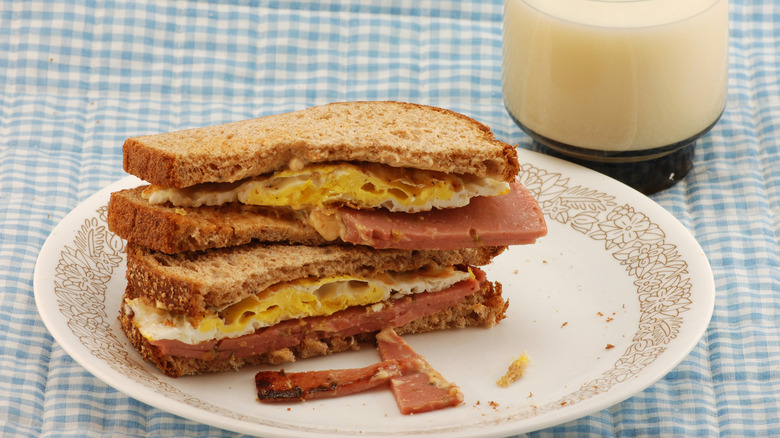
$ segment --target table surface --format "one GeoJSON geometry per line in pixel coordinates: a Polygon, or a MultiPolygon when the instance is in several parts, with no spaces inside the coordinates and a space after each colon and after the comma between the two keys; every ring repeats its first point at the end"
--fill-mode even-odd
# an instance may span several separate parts
{"type": "MultiPolygon", "coordinates": [[[[420,102],[461,111],[490,125],[499,139],[529,148],[530,142],[511,121],[501,99],[502,1],[387,2],[374,0],[179,2],[109,0],[100,2],[0,1],[0,370],[0,433],[4,436],[233,436],[230,432],[186,420],[131,399],[92,376],[69,357],[50,335],[37,312],[33,294],[33,272],[37,255],[51,230],[65,215],[93,193],[125,175],[121,166],[121,144],[129,136],[233,121],[335,101],[388,99],[420,102]]],[[[679,185],[651,197],[691,231],[710,259],[717,289],[714,316],[703,338],[682,363],[651,387],[619,404],[586,417],[530,435],[575,435],[780,436],[780,57],[780,2],[732,0],[729,99],[723,118],[699,144],[693,170],[679,185]]]]}

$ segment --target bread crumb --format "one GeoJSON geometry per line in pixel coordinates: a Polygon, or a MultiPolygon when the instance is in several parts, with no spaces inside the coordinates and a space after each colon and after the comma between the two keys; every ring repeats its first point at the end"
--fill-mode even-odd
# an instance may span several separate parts
{"type": "Polygon", "coordinates": [[[615,346],[611,344],[607,344],[605,348],[606,349],[608,350],[614,348],[615,346]]]}
{"type": "Polygon", "coordinates": [[[522,377],[527,367],[529,360],[528,355],[524,352],[519,358],[515,360],[509,365],[507,373],[499,379],[496,383],[501,387],[505,388],[517,380],[522,377]]]}

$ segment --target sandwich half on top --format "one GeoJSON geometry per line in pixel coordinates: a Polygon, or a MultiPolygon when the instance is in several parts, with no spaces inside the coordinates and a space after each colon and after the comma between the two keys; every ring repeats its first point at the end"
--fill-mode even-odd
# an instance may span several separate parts
{"type": "Polygon", "coordinates": [[[125,170],[151,184],[113,194],[109,206],[109,227],[125,239],[168,253],[239,245],[254,240],[316,244],[345,242],[378,248],[439,249],[526,244],[547,233],[543,217],[531,195],[515,179],[519,168],[515,147],[497,140],[488,127],[466,116],[440,108],[400,102],[344,102],[216,126],[127,139],[123,149],[125,170]]]}
{"type": "Polygon", "coordinates": [[[393,327],[400,335],[459,327],[490,327],[504,318],[508,302],[501,296],[501,285],[487,280],[481,269],[509,245],[532,243],[547,232],[544,218],[534,199],[515,179],[519,167],[514,147],[496,140],[489,128],[460,114],[433,107],[393,102],[348,102],[228,124],[128,139],[124,146],[124,169],[151,184],[111,194],[108,215],[109,228],[127,240],[127,286],[120,314],[120,324],[137,350],[170,377],[234,369],[248,364],[277,363],[356,348],[383,328],[393,327]]]}

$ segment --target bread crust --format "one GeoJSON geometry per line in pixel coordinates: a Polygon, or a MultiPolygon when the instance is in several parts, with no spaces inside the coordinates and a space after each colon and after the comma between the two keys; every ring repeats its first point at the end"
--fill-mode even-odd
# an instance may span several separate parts
{"type": "MultiPolygon", "coordinates": [[[[134,315],[126,313],[124,305],[119,316],[120,325],[132,344],[145,360],[150,361],[165,374],[171,377],[176,377],[216,372],[233,371],[245,366],[267,364],[276,365],[310,357],[326,355],[351,350],[357,350],[366,345],[375,342],[376,331],[355,336],[326,339],[308,340],[297,346],[245,358],[238,358],[207,360],[170,356],[162,353],[142,336],[132,321],[134,315]]],[[[491,327],[506,317],[505,313],[509,303],[502,296],[502,289],[500,283],[486,282],[480,290],[453,306],[428,316],[420,318],[395,329],[399,335],[422,333],[439,330],[470,327],[491,327]]]]}
{"type": "Polygon", "coordinates": [[[446,109],[410,103],[386,101],[382,102],[338,102],[297,111],[207,127],[130,138],[125,141],[123,149],[123,164],[125,171],[154,184],[180,188],[206,182],[231,182],[287,168],[291,162],[365,161],[382,163],[398,167],[408,167],[474,175],[510,181],[519,171],[516,148],[498,140],[487,126],[464,115],[446,109]]]}
{"type": "Polygon", "coordinates": [[[167,205],[152,205],[141,196],[147,185],[112,193],[109,201],[107,219],[109,230],[124,239],[155,250],[170,254],[183,252],[242,245],[255,239],[268,242],[286,242],[309,245],[320,245],[328,243],[315,229],[298,219],[292,210],[281,208],[269,208],[236,203],[220,206],[183,207],[179,208],[167,205]]]}
{"type": "Polygon", "coordinates": [[[130,242],[127,246],[127,290],[132,297],[142,296],[174,313],[185,314],[192,316],[201,315],[210,307],[221,307],[241,300],[276,283],[308,277],[320,277],[343,274],[366,275],[375,272],[414,270],[429,265],[448,266],[462,264],[481,266],[489,263],[491,259],[503,251],[505,247],[468,248],[459,250],[377,250],[362,246],[344,245],[311,246],[257,243],[222,249],[172,254],[157,252],[130,242]]]}

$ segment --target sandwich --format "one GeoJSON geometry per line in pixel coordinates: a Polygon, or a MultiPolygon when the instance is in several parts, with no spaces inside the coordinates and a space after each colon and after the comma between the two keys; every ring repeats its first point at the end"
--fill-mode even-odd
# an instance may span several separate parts
{"type": "Polygon", "coordinates": [[[358,348],[384,328],[394,328],[399,335],[460,327],[489,327],[504,319],[508,303],[498,283],[488,281],[481,269],[509,245],[530,244],[547,233],[543,216],[532,196],[515,179],[519,168],[515,148],[495,139],[490,129],[473,119],[444,109],[399,102],[344,102],[221,125],[127,139],[123,148],[123,168],[149,184],[111,194],[108,213],[109,228],[127,241],[127,285],[119,317],[123,330],[139,353],[170,377],[232,370],[246,365],[276,364],[358,348]]]}

